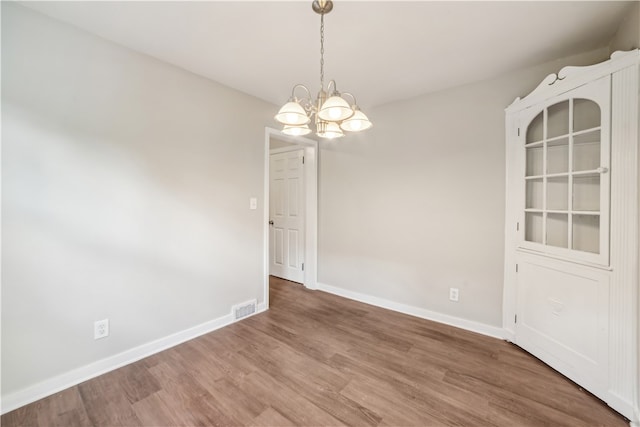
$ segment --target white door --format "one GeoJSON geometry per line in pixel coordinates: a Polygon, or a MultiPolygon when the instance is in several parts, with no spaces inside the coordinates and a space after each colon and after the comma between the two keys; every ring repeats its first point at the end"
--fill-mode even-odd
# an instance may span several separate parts
{"type": "Polygon", "coordinates": [[[291,281],[303,283],[304,279],[304,214],[303,149],[270,155],[270,274],[291,281]]]}

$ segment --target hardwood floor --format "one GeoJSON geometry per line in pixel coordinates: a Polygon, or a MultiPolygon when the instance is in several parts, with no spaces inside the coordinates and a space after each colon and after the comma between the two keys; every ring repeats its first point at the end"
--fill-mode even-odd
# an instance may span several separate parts
{"type": "Polygon", "coordinates": [[[497,426],[626,426],[626,420],[597,399],[522,350],[503,341],[359,303],[321,292],[307,290],[299,285],[272,277],[270,310],[76,386],[2,416],[2,426],[176,426],[180,425],[315,426],[437,426],[442,425],[497,426]]]}

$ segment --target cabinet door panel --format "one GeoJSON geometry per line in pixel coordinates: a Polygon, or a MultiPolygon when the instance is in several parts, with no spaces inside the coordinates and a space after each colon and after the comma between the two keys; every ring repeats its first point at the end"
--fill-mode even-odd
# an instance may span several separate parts
{"type": "Polygon", "coordinates": [[[532,255],[523,255],[519,260],[517,319],[516,327],[517,344],[576,381],[585,385],[585,381],[594,382],[601,386],[606,384],[608,336],[609,284],[609,276],[604,272],[592,268],[532,255]]]}
{"type": "Polygon", "coordinates": [[[519,247],[533,250],[551,255],[583,262],[604,265],[609,265],[609,182],[610,116],[604,112],[610,111],[610,75],[547,100],[536,107],[521,111],[519,117],[520,127],[524,129],[526,137],[519,139],[524,168],[521,172],[524,194],[521,220],[525,223],[519,232],[519,247]],[[582,218],[591,214],[594,218],[582,218]]]}

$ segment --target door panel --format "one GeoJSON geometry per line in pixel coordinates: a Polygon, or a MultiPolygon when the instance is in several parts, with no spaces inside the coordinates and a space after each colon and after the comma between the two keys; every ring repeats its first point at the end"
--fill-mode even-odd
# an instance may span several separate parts
{"type": "Polygon", "coordinates": [[[271,181],[272,188],[271,193],[272,195],[270,203],[272,204],[273,214],[281,217],[284,216],[284,179],[275,179],[271,181]]]}
{"type": "Polygon", "coordinates": [[[301,185],[300,179],[296,177],[292,177],[287,180],[288,182],[288,214],[291,219],[295,218],[300,216],[299,207],[300,197],[299,193],[301,185]]]}
{"type": "Polygon", "coordinates": [[[292,268],[297,268],[298,264],[298,258],[299,250],[298,246],[299,236],[300,233],[296,230],[292,230],[288,230],[289,235],[289,239],[288,243],[289,247],[289,261],[288,266],[292,268]]]}
{"type": "Polygon", "coordinates": [[[270,228],[270,274],[282,278],[300,283],[304,281],[303,265],[304,261],[304,209],[303,154],[303,149],[284,153],[272,154],[270,158],[270,219],[273,223],[270,228]]]}
{"type": "Polygon", "coordinates": [[[519,254],[517,317],[516,328],[516,343],[577,382],[586,386],[591,385],[606,386],[607,373],[609,294],[609,275],[604,271],[571,263],[528,254],[519,254]]]}
{"type": "Polygon", "coordinates": [[[274,237],[273,238],[274,245],[273,246],[273,262],[276,266],[280,267],[284,267],[284,230],[281,228],[274,228],[273,233],[274,237]]]}

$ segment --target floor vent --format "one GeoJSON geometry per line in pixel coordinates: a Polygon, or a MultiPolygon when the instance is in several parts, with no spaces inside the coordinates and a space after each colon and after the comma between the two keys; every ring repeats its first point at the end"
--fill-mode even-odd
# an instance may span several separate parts
{"type": "Polygon", "coordinates": [[[256,312],[256,307],[257,303],[256,299],[248,302],[237,305],[233,307],[233,311],[234,319],[237,320],[251,315],[256,312]]]}

